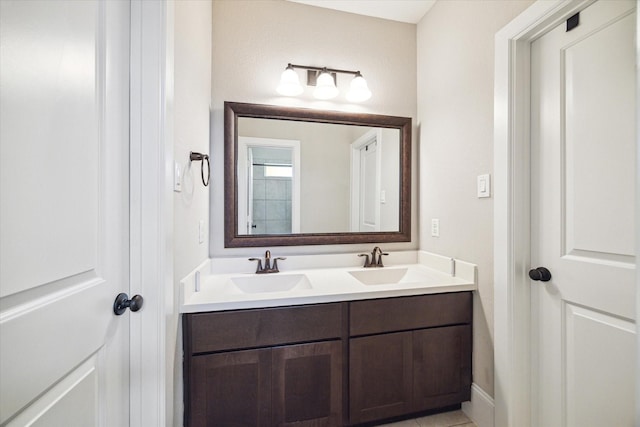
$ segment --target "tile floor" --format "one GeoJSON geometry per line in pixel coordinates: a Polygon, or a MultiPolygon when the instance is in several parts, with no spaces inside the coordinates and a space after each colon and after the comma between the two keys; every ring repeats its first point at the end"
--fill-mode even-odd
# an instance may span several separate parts
{"type": "Polygon", "coordinates": [[[459,427],[476,427],[474,423],[460,410],[455,411],[446,412],[414,419],[386,424],[380,427],[459,427]]]}

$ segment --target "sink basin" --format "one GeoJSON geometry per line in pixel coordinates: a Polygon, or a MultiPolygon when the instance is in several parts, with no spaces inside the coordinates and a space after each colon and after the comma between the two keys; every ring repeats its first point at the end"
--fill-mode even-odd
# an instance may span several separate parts
{"type": "Polygon", "coordinates": [[[235,277],[230,279],[235,286],[243,292],[248,293],[261,293],[282,292],[294,289],[311,289],[311,284],[305,274],[293,274],[283,275],[275,273],[273,274],[255,275],[251,276],[235,277]]]}
{"type": "Polygon", "coordinates": [[[370,268],[372,269],[365,270],[349,271],[349,273],[364,285],[374,285],[395,284],[400,282],[406,274],[408,270],[407,268],[370,268]]]}

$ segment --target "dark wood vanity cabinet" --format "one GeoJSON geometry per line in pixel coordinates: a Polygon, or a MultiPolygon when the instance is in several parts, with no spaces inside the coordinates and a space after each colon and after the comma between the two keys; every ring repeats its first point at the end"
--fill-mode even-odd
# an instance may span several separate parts
{"type": "Polygon", "coordinates": [[[458,404],[470,398],[471,374],[471,333],[472,299],[471,292],[452,293],[288,307],[191,314],[183,315],[185,355],[185,426],[335,426],[359,424],[458,404]]]}
{"type": "Polygon", "coordinates": [[[183,327],[185,342],[185,426],[192,427],[214,426],[338,426],[342,423],[343,355],[343,315],[348,303],[338,303],[278,308],[192,314],[183,315],[183,327]]]}
{"type": "Polygon", "coordinates": [[[471,329],[472,301],[470,292],[442,294],[352,302],[350,312],[349,369],[349,393],[350,423],[355,424],[455,405],[470,399],[471,373],[471,329]]]}
{"type": "Polygon", "coordinates": [[[342,412],[342,341],[326,341],[322,342],[279,347],[272,349],[272,403],[272,412],[273,425],[280,426],[337,426],[341,424],[342,412]]]}
{"type": "Polygon", "coordinates": [[[185,410],[188,415],[186,425],[195,426],[271,426],[271,349],[260,349],[258,350],[235,351],[197,356],[191,360],[189,402],[185,410]]]}

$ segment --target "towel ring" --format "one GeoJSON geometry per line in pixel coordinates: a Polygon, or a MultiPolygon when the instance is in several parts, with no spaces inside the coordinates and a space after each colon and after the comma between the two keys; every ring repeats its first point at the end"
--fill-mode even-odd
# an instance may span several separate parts
{"type": "Polygon", "coordinates": [[[196,152],[190,152],[190,161],[201,161],[201,177],[203,184],[205,187],[209,185],[210,177],[210,165],[209,156],[210,155],[196,152]],[[207,164],[207,175],[205,182],[204,167],[205,159],[207,164]]]}

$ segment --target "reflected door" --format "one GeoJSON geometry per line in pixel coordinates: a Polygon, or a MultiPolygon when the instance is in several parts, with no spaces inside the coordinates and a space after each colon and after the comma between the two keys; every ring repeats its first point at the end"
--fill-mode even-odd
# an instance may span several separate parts
{"type": "Polygon", "coordinates": [[[377,199],[379,181],[378,158],[378,145],[375,139],[360,149],[360,182],[359,203],[360,207],[359,220],[359,231],[379,231],[379,203],[377,199]]]}
{"type": "Polygon", "coordinates": [[[635,1],[599,1],[580,12],[580,25],[568,32],[564,23],[532,43],[532,154],[531,214],[532,230],[531,267],[545,266],[552,273],[549,282],[531,280],[534,402],[532,426],[630,426],[634,424],[635,333],[636,327],[634,272],[636,261],[634,257],[635,97],[635,1]]]}
{"type": "Polygon", "coordinates": [[[239,151],[238,172],[238,197],[239,203],[238,216],[238,223],[245,225],[238,228],[246,230],[241,234],[272,235],[300,233],[300,150],[299,141],[291,140],[281,140],[262,138],[239,137],[238,144],[239,151]]]}
{"type": "Polygon", "coordinates": [[[380,223],[381,216],[380,205],[381,171],[381,130],[374,129],[364,134],[352,143],[351,186],[351,231],[362,232],[373,232],[381,230],[380,223]]]}

